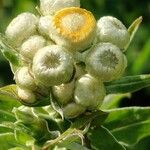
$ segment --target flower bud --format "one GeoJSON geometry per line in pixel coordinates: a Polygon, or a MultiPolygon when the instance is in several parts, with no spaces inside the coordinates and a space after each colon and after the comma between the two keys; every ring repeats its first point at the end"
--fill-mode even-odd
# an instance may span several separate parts
{"type": "Polygon", "coordinates": [[[92,75],[96,77],[104,82],[112,81],[112,80],[116,79],[121,76],[125,69],[127,65],[127,61],[125,56],[124,55],[117,46],[114,45],[110,43],[101,43],[97,45],[96,45],[88,55],[86,59],[86,67],[88,72],[92,75]]]}
{"type": "Polygon", "coordinates": [[[68,50],[73,51],[82,51],[89,47],[93,42],[96,34],[96,21],[92,13],[84,9],[79,8],[75,7],[69,7],[71,8],[66,8],[59,11],[53,16],[52,23],[52,27],[50,32],[50,36],[53,41],[55,41],[56,44],[66,47],[68,50]]]}
{"type": "Polygon", "coordinates": [[[74,96],[75,100],[76,103],[85,107],[91,110],[96,109],[97,109],[102,102],[104,98],[106,93],[105,90],[103,83],[99,81],[95,78],[91,76],[88,74],[85,75],[81,77],[81,78],[77,80],[75,87],[75,92],[74,96]]]}
{"type": "Polygon", "coordinates": [[[17,47],[21,46],[22,42],[30,36],[34,34],[35,34],[38,21],[38,18],[34,15],[30,13],[26,12],[27,13],[23,13],[19,15],[14,19],[12,21],[8,26],[5,33],[7,38],[9,39],[12,45],[12,46],[17,47]]]}
{"type": "Polygon", "coordinates": [[[43,15],[52,15],[57,12],[57,11],[67,7],[80,7],[80,0],[40,0],[40,11],[41,11],[43,15]]]}
{"type": "Polygon", "coordinates": [[[71,82],[66,84],[62,84],[57,86],[52,87],[52,90],[54,98],[61,104],[64,105],[66,104],[73,99],[74,87],[74,81],[71,82]]]}
{"type": "Polygon", "coordinates": [[[50,38],[49,36],[49,32],[52,27],[51,28],[52,24],[52,16],[42,16],[39,20],[38,29],[41,34],[50,38]]]}
{"type": "Polygon", "coordinates": [[[98,28],[98,35],[100,42],[107,42],[112,43],[117,46],[121,49],[124,49],[125,47],[128,43],[130,39],[130,36],[128,32],[126,27],[123,25],[121,21],[120,21],[116,18],[110,16],[107,16],[100,18],[97,24],[98,28]]]}
{"type": "Polygon", "coordinates": [[[64,48],[60,46],[54,45],[50,46],[48,46],[41,49],[36,53],[33,59],[33,63],[32,70],[33,68],[33,73],[36,79],[37,80],[42,83],[46,86],[50,86],[59,85],[66,82],[70,80],[73,74],[73,70],[74,70],[72,54],[69,52],[64,48]]]}
{"type": "Polygon", "coordinates": [[[34,93],[30,90],[24,89],[18,87],[17,92],[18,92],[18,96],[21,100],[22,101],[24,102],[22,103],[32,104],[36,102],[36,97],[34,93]]]}
{"type": "Polygon", "coordinates": [[[23,67],[19,69],[18,69],[16,73],[15,74],[15,80],[18,86],[22,88],[31,89],[32,90],[36,88],[36,83],[35,85],[34,79],[30,73],[29,68],[27,67],[23,67]]]}
{"type": "Polygon", "coordinates": [[[65,118],[69,118],[67,119],[71,118],[74,118],[85,112],[86,108],[82,106],[75,103],[71,103],[69,104],[63,108],[63,111],[65,118]]]}
{"type": "Polygon", "coordinates": [[[33,58],[36,52],[40,49],[46,46],[46,41],[43,37],[38,35],[33,35],[35,36],[32,36],[22,44],[20,53],[24,58],[25,59],[26,59],[30,61],[32,61],[33,58]]]}
{"type": "Polygon", "coordinates": [[[85,64],[83,63],[76,63],[75,66],[76,71],[75,74],[75,79],[77,79],[84,75],[85,73],[86,75],[85,64]]]}

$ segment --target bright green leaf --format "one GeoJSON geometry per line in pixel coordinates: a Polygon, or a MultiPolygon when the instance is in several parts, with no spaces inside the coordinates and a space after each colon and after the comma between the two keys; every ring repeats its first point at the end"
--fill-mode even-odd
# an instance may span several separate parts
{"type": "Polygon", "coordinates": [[[88,132],[88,137],[91,143],[91,146],[93,150],[111,150],[109,149],[118,150],[125,150],[125,149],[117,140],[111,133],[109,130],[104,127],[98,127],[100,128],[96,128],[88,132]]]}
{"type": "Polygon", "coordinates": [[[22,145],[17,142],[13,133],[6,133],[4,134],[0,134],[0,149],[3,150],[7,150],[14,147],[22,145]]]}
{"type": "Polygon", "coordinates": [[[132,71],[134,74],[138,74],[143,71],[144,65],[146,65],[146,62],[149,62],[150,58],[150,38],[145,44],[143,48],[139,53],[135,60],[134,59],[134,63],[132,67],[132,71]]]}
{"type": "Polygon", "coordinates": [[[134,92],[146,87],[150,86],[150,75],[148,74],[146,75],[142,75],[130,76],[122,77],[122,78],[115,81],[104,84],[106,85],[106,87],[107,94],[122,94],[127,93],[134,92]]]}
{"type": "Polygon", "coordinates": [[[123,98],[130,98],[131,96],[131,94],[129,93],[125,93],[127,94],[110,94],[105,97],[101,106],[100,109],[110,109],[119,107],[119,104],[123,98]]]}

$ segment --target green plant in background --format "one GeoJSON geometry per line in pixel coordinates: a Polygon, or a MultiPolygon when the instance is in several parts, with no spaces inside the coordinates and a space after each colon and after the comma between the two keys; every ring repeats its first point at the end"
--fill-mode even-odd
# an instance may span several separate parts
{"type": "Polygon", "coordinates": [[[1,114],[0,121],[0,141],[2,149],[21,149],[25,150],[30,149],[38,150],[57,149],[101,149],[105,150],[114,149],[123,149],[142,150],[149,148],[150,134],[150,121],[149,116],[150,112],[150,108],[137,107],[117,108],[119,102],[124,97],[129,97],[131,92],[134,92],[150,85],[150,75],[141,75],[121,77],[127,66],[127,60],[125,53],[141,23],[142,16],[135,20],[128,29],[116,18],[109,16],[102,17],[97,21],[91,12],[81,8],[79,0],[66,1],[58,0],[41,0],[39,9],[38,6],[39,16],[26,12],[19,15],[9,24],[6,30],[5,35],[1,34],[0,39],[0,48],[3,54],[10,64],[16,84],[10,85],[0,88],[0,110],[1,114]]]}

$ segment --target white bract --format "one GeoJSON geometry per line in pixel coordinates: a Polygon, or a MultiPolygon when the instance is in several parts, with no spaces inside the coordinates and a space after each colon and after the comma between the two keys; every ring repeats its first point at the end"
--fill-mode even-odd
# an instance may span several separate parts
{"type": "Polygon", "coordinates": [[[73,69],[74,69],[73,65],[73,61],[72,54],[69,52],[64,48],[60,46],[54,45],[50,46],[48,46],[41,49],[36,53],[33,59],[33,65],[32,67],[35,78],[45,85],[48,86],[59,85],[63,83],[68,82],[71,78],[73,74],[73,69]]]}
{"type": "Polygon", "coordinates": [[[69,102],[73,99],[74,87],[74,81],[71,82],[66,84],[62,84],[57,86],[52,87],[52,92],[54,97],[59,103],[63,105],[68,103],[69,102]]]}
{"type": "Polygon", "coordinates": [[[33,35],[35,36],[32,36],[23,43],[21,47],[20,54],[25,58],[23,59],[28,59],[26,60],[32,61],[33,58],[36,52],[40,49],[46,46],[46,44],[47,44],[45,39],[41,36],[37,35],[33,35]]]}
{"type": "Polygon", "coordinates": [[[30,36],[36,33],[37,26],[38,20],[38,18],[33,14],[26,12],[27,13],[23,13],[19,15],[15,18],[12,21],[8,26],[5,33],[7,38],[9,39],[12,45],[12,46],[17,47],[21,46],[22,42],[30,36]]]}
{"type": "Polygon", "coordinates": [[[80,0],[40,0],[40,10],[43,15],[52,15],[56,13],[57,11],[67,7],[80,7],[80,0]]]}
{"type": "Polygon", "coordinates": [[[36,88],[36,83],[35,85],[34,79],[31,75],[28,67],[24,66],[26,67],[23,67],[17,70],[17,72],[15,74],[15,80],[17,84],[18,85],[23,88],[29,89],[33,89],[32,90],[36,88]]]}
{"type": "Polygon", "coordinates": [[[97,34],[98,34],[99,41],[102,42],[107,42],[112,43],[119,47],[120,49],[124,49],[125,47],[128,43],[130,39],[130,36],[128,32],[126,27],[123,25],[121,21],[116,18],[110,16],[106,16],[101,18],[100,18],[97,23],[98,30],[97,34]]]}
{"type": "Polygon", "coordinates": [[[59,45],[66,47],[68,50],[73,51],[82,51],[89,47],[93,42],[96,34],[96,21],[92,13],[84,9],[79,8],[75,7],[69,7],[71,8],[66,8],[59,11],[53,16],[52,23],[51,31],[49,33],[52,40],[55,41],[56,44],[59,45]]]}
{"type": "Polygon", "coordinates": [[[74,93],[75,102],[78,104],[88,108],[89,109],[94,109],[98,108],[98,107],[102,102],[104,98],[106,93],[105,90],[103,83],[99,81],[95,78],[87,74],[81,77],[81,78],[77,80],[75,87],[75,95],[74,93]]]}
{"type": "Polygon", "coordinates": [[[67,105],[63,108],[63,111],[65,118],[74,118],[85,112],[86,109],[84,109],[86,108],[78,104],[74,103],[71,103],[67,105]]]}
{"type": "Polygon", "coordinates": [[[28,104],[32,103],[31,104],[35,102],[36,101],[36,97],[34,93],[30,90],[26,89],[23,89],[18,87],[17,89],[18,95],[21,100],[26,103],[30,103],[28,104]]]}
{"type": "Polygon", "coordinates": [[[110,43],[101,43],[97,45],[96,45],[88,55],[86,61],[86,67],[88,72],[92,75],[96,77],[100,80],[105,82],[110,81],[111,81],[121,76],[124,71],[127,65],[126,57],[125,56],[118,47],[110,43]]]}

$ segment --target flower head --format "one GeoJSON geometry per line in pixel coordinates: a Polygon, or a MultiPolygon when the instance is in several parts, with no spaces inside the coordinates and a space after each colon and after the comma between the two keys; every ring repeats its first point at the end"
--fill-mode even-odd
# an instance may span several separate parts
{"type": "Polygon", "coordinates": [[[71,53],[69,52],[64,48],[60,46],[54,45],[50,46],[48,46],[41,49],[36,53],[33,59],[33,65],[32,67],[35,78],[40,82],[47,86],[59,85],[63,83],[68,82],[71,78],[72,77],[74,68],[73,63],[73,59],[71,53]]]}
{"type": "Polygon", "coordinates": [[[55,44],[61,45],[66,47],[71,51],[75,50],[78,51],[82,51],[87,48],[91,45],[95,37],[96,29],[96,21],[92,13],[84,9],[76,7],[69,7],[71,8],[66,8],[59,11],[54,15],[52,20],[53,30],[51,30],[50,35],[52,39],[57,43],[55,44]]]}

